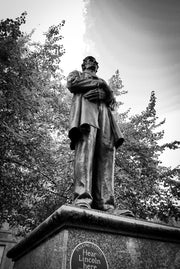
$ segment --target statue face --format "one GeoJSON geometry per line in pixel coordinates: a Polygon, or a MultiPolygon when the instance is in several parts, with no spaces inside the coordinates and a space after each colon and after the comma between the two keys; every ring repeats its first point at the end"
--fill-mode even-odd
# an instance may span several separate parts
{"type": "Polygon", "coordinates": [[[90,70],[96,72],[97,72],[98,68],[98,63],[97,63],[95,58],[91,56],[89,56],[85,58],[83,62],[83,71],[86,70],[90,70]]]}

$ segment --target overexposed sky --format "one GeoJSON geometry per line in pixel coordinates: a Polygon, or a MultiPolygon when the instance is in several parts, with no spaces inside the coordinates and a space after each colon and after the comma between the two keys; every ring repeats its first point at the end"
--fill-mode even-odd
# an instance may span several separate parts
{"type": "MultiPolygon", "coordinates": [[[[151,91],[155,90],[157,98],[157,114],[162,121],[166,117],[166,122],[163,127],[165,130],[164,142],[170,142],[176,140],[180,140],[180,129],[179,125],[180,111],[180,90],[179,92],[180,79],[180,0],[174,0],[97,0],[54,0],[50,1],[44,0],[0,0],[0,19],[15,18],[19,16],[23,11],[27,11],[26,23],[21,30],[29,33],[33,28],[37,29],[33,38],[37,40],[42,40],[42,33],[46,31],[52,25],[57,24],[64,20],[66,21],[62,31],[64,37],[63,42],[66,52],[62,59],[62,68],[66,74],[72,70],[81,68],[82,59],[87,55],[92,55],[96,57],[100,67],[98,72],[99,76],[107,80],[119,69],[123,83],[128,93],[123,99],[124,103],[124,109],[131,108],[131,114],[138,113],[145,109],[148,104],[151,91]]],[[[161,158],[166,166],[174,166],[180,164],[180,150],[174,151],[167,151],[161,158]]]]}

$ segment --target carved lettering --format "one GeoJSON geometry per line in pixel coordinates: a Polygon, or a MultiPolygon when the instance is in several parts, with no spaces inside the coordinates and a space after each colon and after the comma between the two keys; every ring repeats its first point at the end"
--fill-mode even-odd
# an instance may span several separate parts
{"type": "Polygon", "coordinates": [[[89,265],[83,264],[83,269],[97,269],[97,266],[95,265],[89,265]]]}
{"type": "Polygon", "coordinates": [[[107,269],[109,268],[105,257],[104,254],[100,248],[96,245],[90,242],[85,242],[83,243],[82,243],[77,246],[72,254],[70,264],[71,262],[71,269],[77,269],[77,267],[80,269],[107,269]]]}

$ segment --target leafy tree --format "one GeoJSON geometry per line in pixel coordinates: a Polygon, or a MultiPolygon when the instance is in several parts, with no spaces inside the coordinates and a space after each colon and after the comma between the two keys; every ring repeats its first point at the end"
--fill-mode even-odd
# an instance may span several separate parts
{"type": "MultiPolygon", "coordinates": [[[[160,145],[160,142],[163,137],[164,132],[161,128],[166,120],[157,123],[158,119],[155,108],[156,102],[155,92],[153,90],[147,108],[138,115],[129,116],[129,111],[122,113],[116,112],[117,119],[124,133],[125,138],[125,142],[121,148],[116,152],[115,181],[115,187],[116,199],[120,208],[130,208],[135,213],[137,217],[145,219],[155,219],[160,221],[169,222],[174,218],[178,219],[179,215],[178,201],[179,195],[179,181],[175,180],[174,177],[179,180],[180,172],[179,166],[174,169],[163,167],[159,158],[163,151],[167,148],[176,150],[179,146],[180,142],[176,141],[160,145]]],[[[119,96],[126,93],[123,89],[122,81],[118,70],[109,82],[116,95],[119,96]]],[[[118,101],[117,109],[123,104],[118,101]]]]}
{"type": "Polygon", "coordinates": [[[64,20],[57,26],[51,26],[45,35],[46,38],[44,44],[31,42],[31,35],[26,35],[21,32],[20,27],[25,21],[26,13],[23,13],[20,17],[14,20],[8,19],[0,22],[0,97],[0,115],[1,119],[0,128],[0,195],[1,199],[0,208],[0,215],[1,223],[6,220],[11,226],[18,227],[21,232],[30,230],[43,220],[70,197],[71,177],[71,161],[72,157],[68,147],[66,131],[67,127],[69,108],[69,96],[67,91],[63,84],[63,75],[59,65],[61,57],[65,52],[61,43],[62,36],[60,34],[61,28],[64,24],[64,20]]]}

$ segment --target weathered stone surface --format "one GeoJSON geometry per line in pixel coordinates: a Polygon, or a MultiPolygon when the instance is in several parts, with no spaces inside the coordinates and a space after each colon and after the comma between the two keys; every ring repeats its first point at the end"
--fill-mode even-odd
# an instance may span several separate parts
{"type": "Polygon", "coordinates": [[[8,256],[16,261],[14,269],[54,269],[58,268],[65,269],[70,269],[70,259],[73,251],[78,244],[85,242],[91,242],[97,245],[103,252],[109,265],[109,269],[126,269],[130,268],[141,269],[149,268],[168,269],[180,269],[180,229],[178,228],[167,226],[126,217],[119,217],[112,214],[107,214],[100,211],[79,208],[71,206],[63,206],[53,214],[38,227],[25,239],[8,252],[8,256]]]}
{"type": "Polygon", "coordinates": [[[41,244],[36,247],[32,249],[15,262],[14,268],[17,269],[17,268],[26,269],[49,269],[62,268],[66,268],[66,258],[67,248],[66,250],[67,244],[67,234],[68,234],[66,230],[64,230],[50,238],[47,238],[47,240],[42,242],[41,244]]]}

